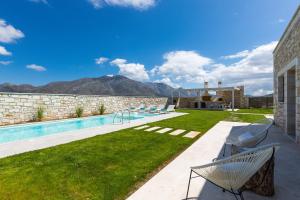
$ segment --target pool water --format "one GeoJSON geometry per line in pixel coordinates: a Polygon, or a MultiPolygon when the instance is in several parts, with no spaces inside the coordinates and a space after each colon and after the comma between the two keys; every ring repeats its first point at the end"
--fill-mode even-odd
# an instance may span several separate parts
{"type": "MultiPolygon", "coordinates": [[[[52,122],[39,123],[35,123],[28,125],[19,125],[3,127],[0,127],[0,143],[4,143],[19,140],[30,139],[53,134],[61,133],[69,131],[82,129],[96,127],[108,124],[113,124],[114,115],[106,115],[102,116],[98,116],[90,117],[79,119],[64,120],[52,122]]],[[[158,114],[144,113],[136,113],[129,116],[125,114],[123,118],[125,123],[131,120],[141,119],[145,117],[154,116],[158,114]]],[[[114,122],[120,122],[121,120],[118,115],[114,122]]]]}

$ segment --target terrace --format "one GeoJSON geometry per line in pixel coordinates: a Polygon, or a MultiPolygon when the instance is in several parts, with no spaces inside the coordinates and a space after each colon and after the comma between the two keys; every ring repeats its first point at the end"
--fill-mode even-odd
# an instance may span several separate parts
{"type": "MultiPolygon", "coordinates": [[[[184,152],[163,169],[150,180],[128,198],[128,200],[136,200],[141,199],[145,200],[150,199],[185,199],[190,166],[197,166],[209,163],[216,157],[222,157],[224,141],[227,136],[231,133],[233,129],[247,125],[246,123],[221,121],[211,129],[184,152]]],[[[299,155],[300,147],[296,144],[277,127],[273,125],[270,130],[269,136],[262,144],[274,143],[275,142],[280,143],[280,150],[276,153],[275,168],[275,195],[272,197],[265,197],[249,192],[244,192],[244,198],[248,200],[259,200],[268,199],[285,200],[283,199],[295,200],[300,198],[300,193],[299,189],[300,185],[300,174],[298,169],[300,162],[300,157],[299,155]]],[[[200,177],[192,179],[189,195],[189,199],[195,199],[208,200],[213,199],[217,200],[234,199],[233,195],[227,192],[223,193],[221,189],[217,187],[200,177]]]]}
{"type": "MultiPolygon", "coordinates": [[[[185,199],[190,166],[210,163],[213,158],[218,157],[222,149],[225,139],[232,129],[263,119],[269,110],[263,110],[242,110],[238,112],[218,111],[184,110],[175,113],[168,119],[160,119],[141,122],[132,124],[110,133],[97,135],[93,137],[48,148],[25,153],[1,159],[0,164],[0,196],[7,196],[11,199],[39,199],[43,198],[52,199],[127,199],[185,199]],[[150,127],[160,127],[151,131],[139,130],[132,128],[146,123],[150,127]],[[194,137],[183,137],[192,131],[200,134],[194,137]],[[178,134],[170,134],[177,129],[186,130],[178,134]],[[158,133],[157,131],[169,128],[166,132],[158,133]],[[253,111],[255,114],[246,114],[253,111]]],[[[281,142],[281,149],[276,153],[275,174],[275,185],[276,195],[270,199],[282,199],[288,195],[289,199],[298,199],[300,195],[298,191],[300,175],[296,169],[300,162],[299,147],[281,133],[277,127],[272,127],[270,136],[264,143],[281,142]]],[[[190,199],[233,199],[232,195],[225,193],[202,179],[193,179],[190,194],[190,199]]],[[[245,199],[266,199],[247,191],[245,195],[245,199]]]]}

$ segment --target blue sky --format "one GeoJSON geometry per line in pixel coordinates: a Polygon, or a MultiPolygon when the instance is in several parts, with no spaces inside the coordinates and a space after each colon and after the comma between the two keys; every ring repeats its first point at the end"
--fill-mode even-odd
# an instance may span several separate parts
{"type": "Polygon", "coordinates": [[[249,1],[231,0],[119,0],[10,0],[0,2],[0,83],[7,82],[20,84],[25,83],[40,85],[53,81],[70,80],[86,77],[94,77],[121,74],[140,81],[150,81],[163,82],[176,87],[202,87],[204,80],[208,80],[211,86],[215,85],[218,80],[222,80],[225,85],[245,85],[248,94],[260,95],[272,92],[272,51],[300,2],[299,0],[253,0],[249,1]]]}

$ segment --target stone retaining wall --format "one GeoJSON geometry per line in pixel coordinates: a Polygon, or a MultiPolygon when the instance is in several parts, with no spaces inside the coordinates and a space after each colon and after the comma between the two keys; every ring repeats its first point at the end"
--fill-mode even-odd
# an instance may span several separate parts
{"type": "Polygon", "coordinates": [[[4,125],[20,123],[32,121],[36,115],[38,107],[43,107],[45,111],[45,120],[50,120],[68,118],[75,116],[75,111],[77,107],[82,107],[84,111],[82,115],[87,116],[97,113],[98,108],[102,103],[106,109],[105,113],[111,113],[129,107],[130,105],[137,106],[143,103],[146,105],[152,105],[167,104],[167,98],[149,97],[111,96],[103,96],[81,95],[67,95],[45,94],[34,94],[12,93],[0,93],[0,125],[4,125]]]}
{"type": "Polygon", "coordinates": [[[262,96],[258,97],[248,97],[248,106],[246,107],[253,108],[272,108],[273,106],[273,96],[262,96]]]}

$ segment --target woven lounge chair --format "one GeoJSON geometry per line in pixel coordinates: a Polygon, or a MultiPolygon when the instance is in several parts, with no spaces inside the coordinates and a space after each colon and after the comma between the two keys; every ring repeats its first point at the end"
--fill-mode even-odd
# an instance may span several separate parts
{"type": "Polygon", "coordinates": [[[196,177],[192,177],[193,173],[203,178],[217,186],[223,189],[223,191],[227,191],[233,194],[237,200],[239,196],[243,200],[244,198],[242,194],[244,190],[243,187],[251,177],[257,173],[264,164],[273,159],[275,153],[279,148],[279,144],[277,143],[275,144],[271,144],[252,149],[223,159],[218,160],[212,163],[200,166],[191,167],[190,175],[186,197],[188,200],[188,196],[191,179],[196,177]]]}
{"type": "Polygon", "coordinates": [[[267,138],[267,137],[269,130],[273,123],[273,119],[265,119],[258,122],[254,123],[251,124],[241,128],[234,131],[227,137],[224,145],[223,156],[224,158],[226,151],[226,149],[227,145],[231,145],[232,152],[239,152],[244,151],[243,148],[251,148],[255,147],[267,138]]]}

